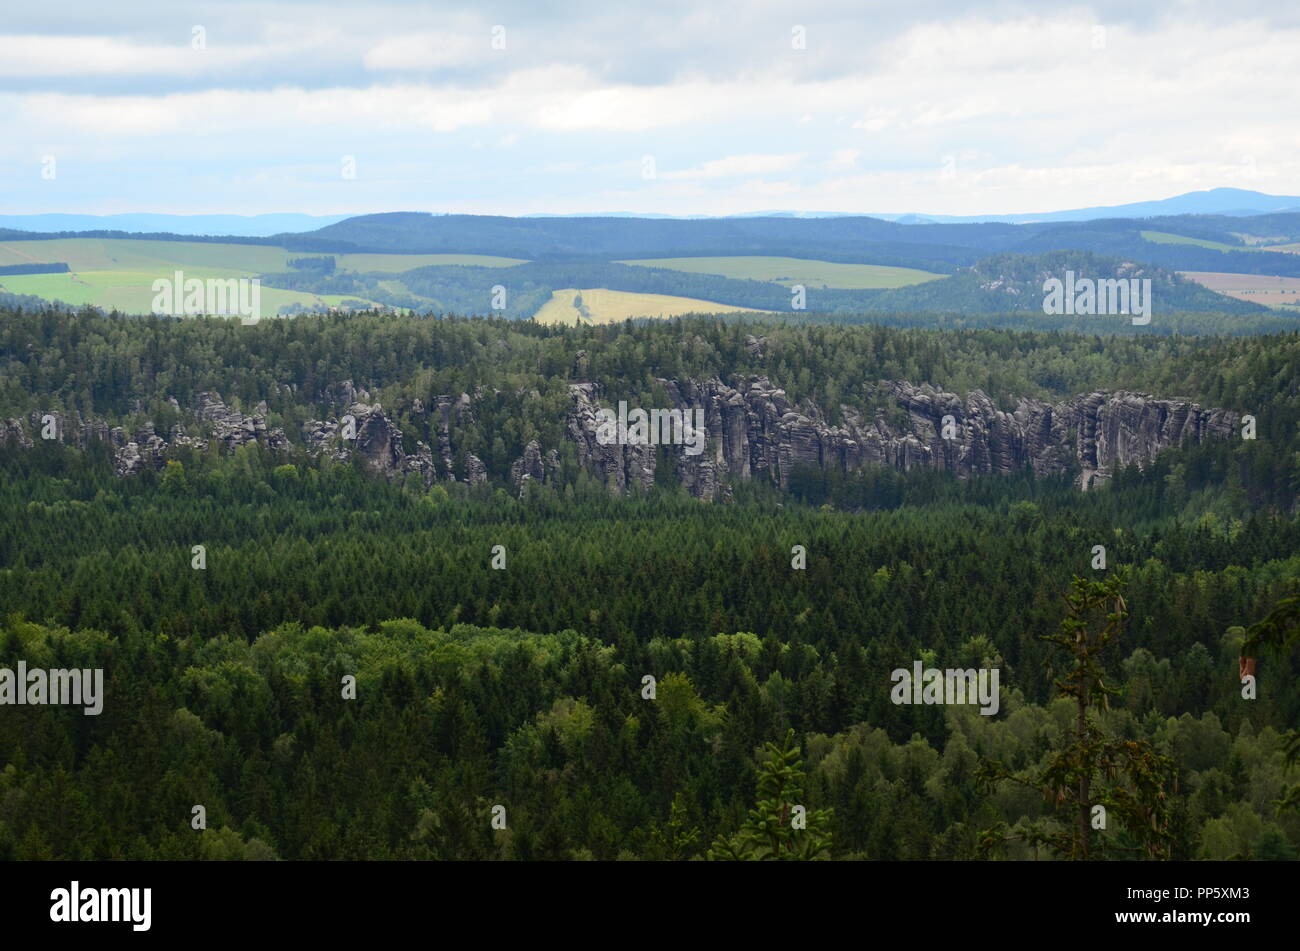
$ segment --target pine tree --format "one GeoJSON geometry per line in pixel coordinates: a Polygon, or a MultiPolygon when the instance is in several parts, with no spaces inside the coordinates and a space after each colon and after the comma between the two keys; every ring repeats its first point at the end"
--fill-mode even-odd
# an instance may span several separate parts
{"type": "Polygon", "coordinates": [[[769,741],[764,748],[766,758],[759,771],[757,786],[757,802],[736,836],[718,836],[709,852],[709,860],[809,860],[829,858],[832,847],[830,828],[832,810],[806,810],[802,802],[804,773],[792,730],[788,730],[780,746],[769,741]]]}
{"type": "MultiPolygon", "coordinates": [[[[1262,646],[1271,649],[1281,658],[1300,640],[1300,583],[1292,579],[1289,592],[1275,604],[1274,609],[1264,618],[1252,625],[1248,630],[1242,647],[1243,673],[1247,670],[1246,661],[1250,660],[1249,669],[1254,670],[1253,656],[1262,646]]],[[[1282,745],[1287,771],[1293,769],[1300,760],[1300,730],[1292,729],[1282,735],[1282,745]]],[[[1287,811],[1300,811],[1300,783],[1283,788],[1281,797],[1274,802],[1279,813],[1287,811]]]]}
{"type": "MultiPolygon", "coordinates": [[[[1065,675],[1054,682],[1061,695],[1075,699],[1076,717],[1069,744],[1049,758],[1043,768],[1015,774],[996,761],[982,760],[977,775],[982,785],[990,791],[1006,780],[1040,790],[1058,818],[1058,825],[1034,824],[1018,837],[1036,846],[1045,845],[1065,859],[1085,861],[1103,856],[1093,849],[1093,818],[1096,807],[1104,807],[1103,815],[1116,817],[1135,844],[1131,849],[1153,859],[1169,858],[1173,843],[1167,786],[1174,780],[1174,764],[1146,741],[1116,739],[1105,732],[1092,713],[1098,703],[1107,708],[1107,696],[1118,692],[1105,683],[1102,655],[1121,633],[1128,614],[1123,592],[1127,582],[1124,573],[1118,570],[1101,582],[1075,577],[1066,599],[1067,613],[1057,633],[1041,637],[1066,653],[1071,664],[1065,675]]],[[[980,848],[987,855],[1008,839],[1004,824],[983,834],[980,848]]]]}
{"type": "Polygon", "coordinates": [[[657,828],[651,833],[656,846],[665,858],[676,861],[687,859],[694,853],[700,832],[697,827],[690,825],[688,811],[684,797],[680,791],[675,794],[671,804],[669,819],[663,828],[657,828]]]}

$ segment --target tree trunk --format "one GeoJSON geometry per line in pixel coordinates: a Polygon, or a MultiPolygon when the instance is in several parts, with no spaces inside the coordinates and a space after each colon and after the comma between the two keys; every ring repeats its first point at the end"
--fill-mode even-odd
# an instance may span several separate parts
{"type": "MultiPolygon", "coordinates": [[[[1077,859],[1087,861],[1090,856],[1090,796],[1091,762],[1085,762],[1078,790],[1078,811],[1076,821],[1076,838],[1075,851],[1077,859]]],[[[1077,721],[1076,726],[1081,750],[1086,750],[1085,738],[1086,734],[1086,717],[1088,702],[1090,695],[1090,685],[1085,678],[1077,705],[1077,721]]]]}

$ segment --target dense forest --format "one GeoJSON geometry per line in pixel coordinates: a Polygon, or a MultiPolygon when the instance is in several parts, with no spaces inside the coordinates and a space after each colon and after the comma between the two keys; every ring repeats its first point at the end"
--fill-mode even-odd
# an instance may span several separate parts
{"type": "Polygon", "coordinates": [[[1051,638],[1063,632],[1096,631],[1095,680],[1114,691],[1092,711],[1097,739],[1141,756],[1142,770],[1099,771],[1094,791],[1115,819],[1091,834],[1092,858],[1300,858],[1300,811],[1280,805],[1299,780],[1284,739],[1300,724],[1300,650],[1284,637],[1257,657],[1258,699],[1242,698],[1242,643],[1300,580],[1300,334],[1239,337],[1109,336],[988,329],[936,330],[712,317],[557,330],[514,321],[369,314],[309,316],[246,327],[230,320],[138,318],[51,309],[0,314],[0,418],[74,412],[132,429],[148,419],[165,432],[206,391],[248,409],[260,402],[294,442],[287,452],[178,448],[160,471],[118,477],[108,445],[0,445],[0,666],[104,668],[103,714],[56,706],[0,706],[0,858],[360,859],[1057,858],[1072,816],[1051,780],[1075,733],[1076,702],[1062,686],[1077,658],[1051,638]],[[532,438],[560,445],[570,380],[582,376],[654,400],[657,379],[766,374],[797,400],[870,406],[881,380],[925,381],[961,394],[980,387],[1002,406],[1112,387],[1176,396],[1256,415],[1257,438],[1174,448],[1088,492],[1027,472],[964,481],[932,470],[799,471],[787,488],[740,483],[727,503],[702,504],[670,481],[618,498],[568,456],[555,482],[514,493],[508,467],[532,438]],[[300,424],[343,408],[342,380],[367,389],[411,434],[420,430],[412,407],[446,394],[476,393],[474,418],[456,422],[451,443],[486,462],[486,484],[377,478],[359,465],[305,452],[300,424]],[[890,672],[921,664],[1000,670],[1001,709],[894,703],[890,672]],[[1081,609],[1082,579],[1104,588],[1113,621],[1081,609]],[[806,829],[784,821],[794,805],[806,809],[806,829]]]}
{"type": "MultiPolygon", "coordinates": [[[[631,292],[676,295],[763,311],[792,312],[792,288],[776,283],[601,261],[575,260],[531,262],[510,267],[428,266],[400,273],[338,273],[324,266],[260,275],[265,286],[323,294],[346,294],[394,307],[467,314],[486,311],[495,286],[508,291],[498,315],[518,319],[529,319],[558,289],[596,287],[631,292]]],[[[1124,259],[1071,251],[1032,255],[999,255],[986,258],[952,276],[901,288],[857,290],[805,287],[803,310],[832,314],[921,313],[946,312],[1005,316],[1007,311],[1042,312],[1044,277],[1063,277],[1067,271],[1096,278],[1127,274],[1124,259]]],[[[1171,313],[1268,315],[1267,307],[1214,293],[1165,269],[1146,266],[1140,276],[1153,280],[1153,308],[1162,318],[1171,313]]],[[[329,257],[303,260],[332,261],[329,257]]]]}
{"type": "Polygon", "coordinates": [[[401,212],[356,216],[304,234],[286,234],[270,240],[298,250],[325,253],[360,251],[476,252],[532,259],[585,257],[598,260],[726,254],[777,254],[836,261],[865,261],[906,266],[947,273],[995,253],[1034,254],[1064,249],[1119,256],[1178,270],[1199,270],[1300,275],[1300,258],[1284,252],[1248,249],[1242,235],[1270,239],[1271,244],[1300,240],[1300,214],[1288,213],[1245,216],[1185,215],[1026,223],[901,223],[863,216],[818,218],[772,217],[690,220],[635,218],[517,218],[401,212]],[[1163,243],[1146,240],[1143,231],[1170,233],[1228,246],[1224,249],[1187,243],[1163,243]]]}
{"type": "Polygon", "coordinates": [[[7,243],[77,237],[276,246],[316,256],[358,252],[484,254],[571,265],[616,262],[623,259],[723,255],[777,255],[840,262],[903,266],[948,274],[995,254],[1035,255],[1064,249],[1116,257],[1179,271],[1201,271],[1300,276],[1300,256],[1266,248],[1300,241],[1300,213],[1233,216],[1193,214],[1098,219],[1078,221],[905,223],[866,216],[805,217],[771,216],[685,220],[627,217],[516,218],[500,216],[396,212],[351,217],[309,232],[257,237],[234,235],[187,235],[101,230],[42,232],[0,228],[0,239],[7,243]],[[1171,241],[1151,240],[1151,232],[1193,240],[1171,241]]]}

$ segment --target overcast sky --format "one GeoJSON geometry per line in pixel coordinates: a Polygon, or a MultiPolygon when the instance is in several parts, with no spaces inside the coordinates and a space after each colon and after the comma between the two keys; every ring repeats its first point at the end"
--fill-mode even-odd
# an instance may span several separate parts
{"type": "Polygon", "coordinates": [[[726,214],[777,209],[850,212],[1011,213],[1140,201],[1221,185],[1300,195],[1300,5],[1293,0],[1065,2],[771,2],[526,0],[469,4],[340,2],[98,2],[6,3],[0,34],[0,212],[345,213],[404,210],[505,214],[599,212],[726,214]]]}

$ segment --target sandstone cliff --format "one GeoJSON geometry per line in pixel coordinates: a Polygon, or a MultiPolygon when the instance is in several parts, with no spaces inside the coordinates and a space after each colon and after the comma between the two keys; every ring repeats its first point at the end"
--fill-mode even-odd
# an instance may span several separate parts
{"type": "MultiPolygon", "coordinates": [[[[794,470],[801,466],[855,471],[865,466],[886,466],[901,470],[926,467],[949,471],[962,478],[983,474],[1006,474],[1029,467],[1040,476],[1078,470],[1078,484],[1085,489],[1129,462],[1141,465],[1168,447],[1234,435],[1239,417],[1235,412],[1128,392],[1094,392],[1055,404],[1023,398],[1012,412],[1002,411],[979,389],[965,398],[901,381],[883,384],[890,405],[873,413],[841,405],[841,423],[832,427],[811,401],[795,406],[765,377],[747,377],[729,385],[715,378],[701,382],[661,380],[674,410],[704,410],[707,449],[696,457],[673,445],[678,475],[691,493],[701,498],[714,499],[725,481],[761,478],[786,487],[794,470]]],[[[578,445],[579,460],[607,479],[612,491],[621,492],[634,482],[648,487],[654,480],[656,453],[654,446],[600,445],[596,437],[596,415],[602,395],[596,383],[571,384],[574,406],[567,419],[568,436],[578,445]]]]}
{"type": "MultiPolygon", "coordinates": [[[[706,501],[725,497],[731,483],[760,478],[785,488],[799,467],[831,468],[850,473],[872,465],[905,470],[924,467],[952,472],[961,478],[1031,469],[1041,476],[1077,470],[1079,487],[1086,489],[1124,464],[1143,464],[1168,447],[1234,436],[1240,423],[1238,413],[1134,392],[1097,391],[1056,403],[1021,398],[1012,411],[1001,410],[979,389],[965,397],[899,381],[881,383],[873,409],[841,405],[836,426],[809,400],[795,405],[765,376],[732,379],[660,380],[673,410],[702,410],[706,437],[702,454],[692,455],[681,444],[665,447],[673,454],[677,477],[691,494],[706,501]]],[[[346,381],[328,388],[330,398],[348,409],[337,418],[304,422],[300,442],[308,452],[344,461],[358,455],[372,472],[392,479],[416,473],[426,486],[455,479],[452,440],[456,427],[474,421],[474,399],[467,394],[438,396],[430,409],[417,400],[407,414],[436,445],[414,440],[414,452],[388,412],[365,391],[346,381]]],[[[226,452],[255,441],[277,454],[287,454],[293,445],[281,428],[267,428],[265,402],[248,415],[225,404],[218,393],[199,393],[188,417],[204,436],[189,435],[179,422],[164,436],[148,421],[132,433],[97,420],[54,416],[52,438],[83,449],[96,439],[111,444],[121,476],[163,467],[169,448],[182,445],[204,450],[213,442],[226,452]]],[[[597,410],[617,402],[596,383],[580,382],[569,385],[572,404],[564,420],[564,439],[574,445],[578,462],[617,494],[654,485],[659,449],[654,445],[607,444],[597,437],[597,410]]],[[[559,448],[532,440],[511,467],[510,478],[517,493],[528,483],[553,484],[560,476],[559,448]]],[[[0,421],[0,443],[29,447],[51,429],[41,413],[0,421]]],[[[476,485],[489,481],[486,466],[477,456],[466,454],[462,480],[476,485]]]]}

